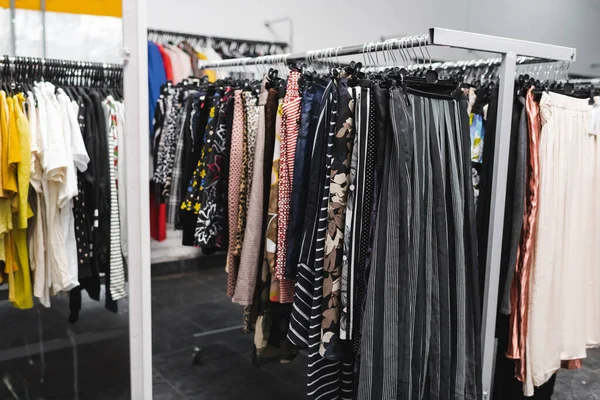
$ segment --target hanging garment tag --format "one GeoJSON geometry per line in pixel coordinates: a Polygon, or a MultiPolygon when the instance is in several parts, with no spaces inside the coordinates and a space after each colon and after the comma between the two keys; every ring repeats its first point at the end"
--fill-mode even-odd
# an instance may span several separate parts
{"type": "Polygon", "coordinates": [[[588,129],[589,134],[597,136],[600,136],[600,104],[597,103],[591,107],[591,112],[589,130],[588,129]]]}

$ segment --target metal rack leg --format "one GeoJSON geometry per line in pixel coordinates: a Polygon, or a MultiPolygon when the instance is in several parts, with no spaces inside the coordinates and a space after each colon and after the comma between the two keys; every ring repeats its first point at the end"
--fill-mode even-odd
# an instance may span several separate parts
{"type": "MultiPolygon", "coordinates": [[[[197,333],[193,335],[195,339],[196,338],[208,336],[221,333],[237,330],[241,330],[244,326],[244,325],[231,326],[231,327],[216,329],[210,331],[197,333]]],[[[197,366],[202,365],[204,362],[202,356],[203,347],[197,346],[193,347],[192,360],[192,365],[197,366]]]]}
{"type": "Polygon", "coordinates": [[[495,355],[496,345],[495,332],[499,284],[499,279],[506,191],[508,162],[509,156],[510,136],[514,89],[514,82],[516,71],[516,53],[508,53],[502,55],[498,109],[498,118],[496,128],[496,135],[492,191],[486,264],[487,268],[485,284],[483,316],[482,321],[482,377],[484,400],[491,399],[492,393],[495,355]]]}

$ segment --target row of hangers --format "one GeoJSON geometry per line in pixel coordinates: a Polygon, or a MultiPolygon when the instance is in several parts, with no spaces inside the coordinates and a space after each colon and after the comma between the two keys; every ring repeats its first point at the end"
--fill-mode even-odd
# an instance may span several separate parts
{"type": "MultiPolygon", "coordinates": [[[[485,90],[495,87],[498,83],[501,60],[497,58],[456,62],[433,63],[428,48],[428,35],[424,35],[399,39],[390,39],[384,42],[376,42],[363,45],[362,52],[363,63],[353,62],[344,65],[340,61],[339,54],[341,47],[324,49],[308,52],[303,62],[288,62],[289,55],[259,57],[254,60],[241,60],[238,65],[222,64],[230,68],[240,68],[250,76],[251,68],[257,68],[261,77],[267,73],[265,68],[267,64],[276,64],[268,72],[269,81],[273,80],[273,85],[282,85],[281,81],[270,77],[285,76],[285,68],[301,72],[301,90],[321,75],[336,77],[343,75],[351,77],[351,84],[357,84],[358,80],[368,77],[402,85],[411,84],[422,84],[455,85],[455,93],[459,94],[459,89],[472,87],[485,90]]],[[[590,104],[594,104],[594,98],[600,90],[592,84],[584,85],[574,85],[568,81],[568,62],[546,62],[542,60],[519,56],[517,63],[521,73],[518,79],[519,89],[534,86],[536,91],[551,91],[581,98],[589,97],[590,104]]]]}
{"type": "Polygon", "coordinates": [[[123,69],[121,65],[116,64],[73,61],[27,57],[15,57],[3,56],[1,60],[0,73],[0,88],[10,94],[31,91],[35,81],[47,81],[73,93],[88,89],[98,90],[102,94],[106,96],[111,95],[119,100],[123,98],[122,88],[123,74],[123,69]]]}
{"type": "Polygon", "coordinates": [[[286,52],[287,48],[287,43],[268,42],[228,38],[224,38],[187,34],[175,32],[157,31],[150,30],[148,33],[148,40],[161,44],[169,44],[178,45],[183,42],[187,42],[195,49],[212,48],[224,57],[229,59],[233,58],[254,57],[263,56],[267,54],[282,54],[286,52]]]}

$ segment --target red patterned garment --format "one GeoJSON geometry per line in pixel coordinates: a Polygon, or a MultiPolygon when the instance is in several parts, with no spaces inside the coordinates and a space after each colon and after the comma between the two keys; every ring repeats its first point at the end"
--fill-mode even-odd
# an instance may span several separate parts
{"type": "Polygon", "coordinates": [[[233,296],[237,279],[237,274],[239,258],[235,256],[234,252],[238,227],[238,209],[240,197],[240,185],[242,177],[243,162],[244,122],[243,109],[242,90],[236,90],[234,94],[234,104],[233,121],[230,150],[229,169],[228,195],[229,199],[228,207],[229,237],[229,243],[227,257],[227,266],[228,278],[227,293],[229,297],[233,296]]]}
{"type": "Polygon", "coordinates": [[[293,70],[288,77],[287,86],[282,108],[282,117],[279,186],[278,207],[278,233],[275,278],[280,281],[280,302],[285,303],[293,302],[294,281],[285,281],[284,275],[287,251],[287,235],[290,213],[290,204],[292,189],[294,166],[294,158],[299,127],[301,99],[299,92],[298,81],[300,74],[293,70]]]}

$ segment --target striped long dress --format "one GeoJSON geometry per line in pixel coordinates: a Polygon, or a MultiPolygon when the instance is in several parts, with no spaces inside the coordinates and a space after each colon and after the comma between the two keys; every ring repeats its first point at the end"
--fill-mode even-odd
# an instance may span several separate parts
{"type": "Polygon", "coordinates": [[[107,120],[108,153],[110,180],[110,258],[110,291],[112,299],[116,301],[127,296],[126,289],[124,266],[121,249],[121,237],[117,183],[117,156],[118,152],[117,137],[117,110],[113,100],[110,96],[104,103],[107,120]]]}

